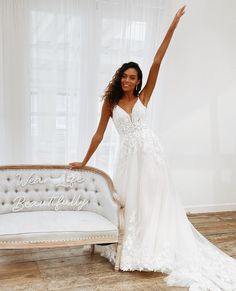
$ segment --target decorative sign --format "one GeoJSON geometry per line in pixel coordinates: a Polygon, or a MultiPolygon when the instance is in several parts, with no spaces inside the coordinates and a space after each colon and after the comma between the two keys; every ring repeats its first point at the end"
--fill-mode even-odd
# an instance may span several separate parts
{"type": "Polygon", "coordinates": [[[17,184],[22,187],[24,187],[30,185],[36,185],[41,184],[52,183],[56,186],[61,187],[68,187],[73,188],[75,182],[76,183],[80,183],[84,182],[84,178],[79,174],[70,173],[66,173],[56,178],[50,177],[45,177],[45,178],[37,176],[35,173],[33,173],[28,176],[29,177],[23,178],[21,174],[17,174],[16,176],[18,179],[17,184]]]}
{"type": "MultiPolygon", "coordinates": [[[[15,212],[21,211],[22,209],[33,208],[48,207],[51,209],[53,206],[55,210],[60,210],[64,206],[69,206],[77,210],[81,210],[89,201],[85,199],[81,199],[81,195],[74,194],[69,201],[67,197],[66,199],[63,194],[55,195],[57,194],[51,194],[53,196],[47,197],[47,201],[40,201],[34,200],[29,201],[29,197],[19,196],[13,200],[12,211],[15,212]]],[[[49,175],[45,177],[40,176],[37,172],[32,172],[29,174],[16,174],[16,180],[17,178],[16,184],[21,187],[27,187],[37,185],[44,185],[56,187],[73,188],[75,185],[75,183],[82,183],[86,180],[82,177],[81,173],[77,173],[67,172],[60,174],[56,177],[53,177],[49,175]]]]}
{"type": "Polygon", "coordinates": [[[80,195],[76,196],[77,195],[74,195],[72,200],[65,199],[64,195],[59,195],[61,196],[55,196],[49,197],[49,201],[27,201],[26,197],[22,196],[17,197],[13,200],[14,204],[11,211],[15,212],[20,211],[25,208],[44,207],[48,207],[53,206],[56,211],[61,209],[61,207],[66,205],[77,208],[77,210],[81,210],[88,202],[88,200],[84,199],[80,199],[80,195]]]}

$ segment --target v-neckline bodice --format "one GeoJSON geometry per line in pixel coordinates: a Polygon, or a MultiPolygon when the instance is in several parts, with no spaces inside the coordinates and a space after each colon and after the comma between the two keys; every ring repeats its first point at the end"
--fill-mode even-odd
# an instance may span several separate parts
{"type": "Polygon", "coordinates": [[[140,101],[139,98],[140,97],[138,97],[131,110],[131,112],[128,112],[123,108],[121,106],[117,104],[117,106],[121,109],[127,114],[130,116],[132,115],[134,108],[138,101],[140,101]]]}

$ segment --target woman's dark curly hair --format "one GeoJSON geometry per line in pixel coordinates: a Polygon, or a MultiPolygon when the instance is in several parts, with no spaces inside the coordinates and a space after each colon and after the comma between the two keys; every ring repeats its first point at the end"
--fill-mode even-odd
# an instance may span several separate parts
{"type": "Polygon", "coordinates": [[[113,107],[118,103],[122,96],[123,95],[123,91],[121,85],[121,79],[125,71],[130,68],[134,68],[137,72],[138,76],[138,80],[140,80],[139,85],[138,83],[137,88],[134,89],[134,96],[138,96],[142,86],[142,72],[138,64],[134,62],[128,62],[130,63],[125,63],[118,69],[114,75],[106,88],[103,98],[104,99],[109,102],[111,108],[115,108],[113,107]]]}

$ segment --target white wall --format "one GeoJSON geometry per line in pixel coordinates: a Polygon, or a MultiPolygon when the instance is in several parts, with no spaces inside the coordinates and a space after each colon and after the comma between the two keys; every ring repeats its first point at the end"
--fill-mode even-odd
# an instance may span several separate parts
{"type": "Polygon", "coordinates": [[[172,11],[170,11],[170,20],[178,7],[183,3],[187,4],[186,13],[178,27],[161,68],[161,86],[156,90],[152,102],[152,125],[159,135],[166,152],[172,175],[177,191],[181,197],[187,211],[198,212],[205,211],[236,210],[236,56],[236,1],[202,1],[172,1],[172,11]]]}

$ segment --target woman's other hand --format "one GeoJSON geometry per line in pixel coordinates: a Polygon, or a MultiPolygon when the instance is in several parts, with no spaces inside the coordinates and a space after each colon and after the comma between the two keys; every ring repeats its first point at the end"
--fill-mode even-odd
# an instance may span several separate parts
{"type": "Polygon", "coordinates": [[[174,18],[173,23],[176,27],[180,19],[183,15],[185,12],[186,5],[185,5],[179,9],[176,14],[174,18]]]}
{"type": "Polygon", "coordinates": [[[72,170],[73,169],[79,169],[84,167],[86,165],[82,162],[71,162],[73,163],[69,163],[69,164],[72,170]]]}

